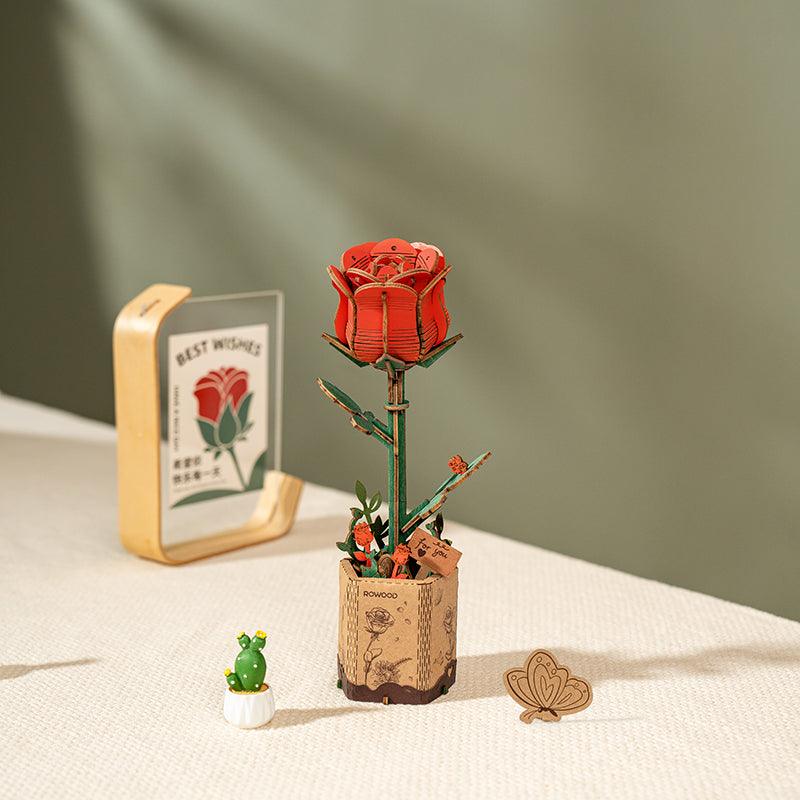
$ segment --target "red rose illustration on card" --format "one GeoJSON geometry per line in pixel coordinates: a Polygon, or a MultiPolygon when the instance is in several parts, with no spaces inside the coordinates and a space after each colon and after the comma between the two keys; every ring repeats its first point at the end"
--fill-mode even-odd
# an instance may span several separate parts
{"type": "Polygon", "coordinates": [[[195,385],[194,393],[198,403],[198,415],[197,422],[204,440],[208,446],[206,452],[213,452],[214,458],[218,458],[224,453],[228,453],[232,459],[243,490],[247,490],[247,484],[242,474],[235,450],[236,443],[243,438],[254,424],[248,421],[248,414],[253,395],[247,392],[248,386],[248,374],[243,370],[232,367],[213,370],[198,380],[195,385]]]}
{"type": "Polygon", "coordinates": [[[169,336],[169,390],[170,508],[262,488],[267,441],[267,325],[256,325],[236,328],[169,336]]]}
{"type": "Polygon", "coordinates": [[[248,372],[232,367],[211,371],[196,382],[194,394],[198,402],[198,416],[212,423],[218,424],[221,420],[227,404],[229,400],[235,411],[242,404],[243,398],[249,400],[252,396],[247,394],[248,384],[248,372]]]}

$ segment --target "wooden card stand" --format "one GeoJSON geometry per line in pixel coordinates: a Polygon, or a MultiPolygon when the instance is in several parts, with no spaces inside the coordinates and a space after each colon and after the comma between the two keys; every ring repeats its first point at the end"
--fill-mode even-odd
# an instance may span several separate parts
{"type": "Polygon", "coordinates": [[[167,564],[181,564],[276,538],[288,532],[293,523],[303,483],[300,479],[275,470],[265,473],[263,489],[250,519],[239,527],[171,545],[165,545],[162,540],[161,432],[158,336],[165,319],[192,295],[189,287],[156,283],[145,290],[122,309],[115,323],[113,342],[116,420],[118,443],[118,488],[120,537],[124,547],[134,554],[167,564]]]}

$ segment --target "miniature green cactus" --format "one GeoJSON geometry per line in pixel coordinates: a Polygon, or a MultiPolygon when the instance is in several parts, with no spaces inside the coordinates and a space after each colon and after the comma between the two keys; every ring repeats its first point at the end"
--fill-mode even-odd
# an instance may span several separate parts
{"type": "Polygon", "coordinates": [[[258,630],[251,639],[244,631],[240,632],[237,637],[241,650],[235,660],[235,667],[233,671],[226,668],[225,672],[227,683],[232,690],[238,692],[257,692],[261,690],[264,680],[266,669],[266,662],[261,651],[265,644],[266,635],[262,630],[258,630]]]}

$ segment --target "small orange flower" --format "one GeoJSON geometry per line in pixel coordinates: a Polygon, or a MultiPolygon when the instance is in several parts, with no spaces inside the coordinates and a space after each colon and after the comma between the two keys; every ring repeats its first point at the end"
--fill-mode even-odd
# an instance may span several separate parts
{"type": "Polygon", "coordinates": [[[411,554],[410,548],[406,545],[401,543],[397,545],[392,556],[393,561],[398,565],[406,565],[411,554]]]}
{"type": "Polygon", "coordinates": [[[463,474],[468,470],[468,465],[460,455],[453,455],[448,462],[448,466],[454,474],[463,474]]]}
{"type": "Polygon", "coordinates": [[[374,539],[370,526],[366,523],[358,523],[354,528],[354,537],[357,544],[361,547],[367,549],[370,547],[374,539]]]}

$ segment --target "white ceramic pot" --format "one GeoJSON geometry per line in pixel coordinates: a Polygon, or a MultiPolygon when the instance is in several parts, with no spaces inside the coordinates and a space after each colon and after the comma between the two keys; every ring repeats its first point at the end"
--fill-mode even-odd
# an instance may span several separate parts
{"type": "Polygon", "coordinates": [[[240,728],[247,729],[258,728],[270,722],[275,714],[275,703],[272,688],[265,684],[258,692],[236,692],[229,688],[226,689],[223,710],[225,719],[230,723],[240,728]]]}

